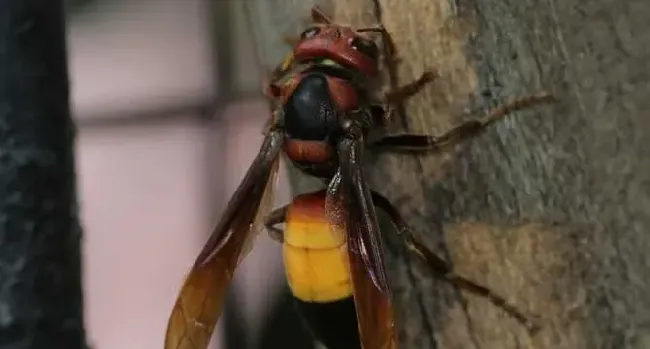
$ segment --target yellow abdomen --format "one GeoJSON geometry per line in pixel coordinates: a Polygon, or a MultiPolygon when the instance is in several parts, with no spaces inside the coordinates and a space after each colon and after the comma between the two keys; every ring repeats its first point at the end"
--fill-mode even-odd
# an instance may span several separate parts
{"type": "Polygon", "coordinates": [[[345,235],[331,229],[325,215],[325,191],[306,194],[295,197],[287,213],[283,250],[285,268],[289,286],[295,297],[304,302],[326,303],[337,301],[348,297],[352,295],[345,235]]]}

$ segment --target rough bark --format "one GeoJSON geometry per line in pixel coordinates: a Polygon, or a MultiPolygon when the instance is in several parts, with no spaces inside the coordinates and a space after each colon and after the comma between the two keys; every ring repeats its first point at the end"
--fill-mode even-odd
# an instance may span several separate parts
{"type": "MultiPolygon", "coordinates": [[[[603,0],[534,1],[494,0],[338,0],[328,4],[338,21],[362,25],[382,22],[394,36],[401,62],[395,84],[405,83],[431,68],[440,76],[433,85],[403,105],[394,130],[439,134],[464,120],[474,118],[503,99],[547,90],[559,98],[558,103],[517,113],[484,134],[446,154],[424,156],[370,155],[367,172],[374,187],[392,200],[430,248],[445,256],[459,273],[494,289],[521,309],[538,315],[543,329],[534,337],[488,302],[433,279],[420,262],[401,253],[401,245],[386,228],[384,237],[389,243],[389,264],[402,348],[477,348],[484,349],[531,348],[575,349],[584,348],[643,348],[650,345],[650,262],[647,252],[650,247],[650,141],[648,110],[650,106],[650,53],[648,19],[650,7],[644,0],[611,1],[603,0]],[[480,111],[467,115],[466,109],[480,111]]],[[[305,17],[306,1],[276,1],[280,10],[267,10],[282,23],[305,17]]],[[[277,44],[277,30],[258,31],[259,43],[267,51],[266,60],[274,65],[287,47],[277,44]]],[[[304,190],[303,183],[296,181],[295,190],[304,190]]]]}
{"type": "Polygon", "coordinates": [[[78,222],[73,155],[74,129],[70,114],[62,0],[0,0],[0,344],[1,349],[86,348],[82,308],[80,240],[81,232],[78,222]]]}

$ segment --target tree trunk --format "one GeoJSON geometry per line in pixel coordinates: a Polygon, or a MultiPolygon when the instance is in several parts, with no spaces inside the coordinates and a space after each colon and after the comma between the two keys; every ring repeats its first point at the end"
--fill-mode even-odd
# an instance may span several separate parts
{"type": "MultiPolygon", "coordinates": [[[[488,302],[431,277],[420,261],[398,251],[405,251],[386,228],[384,236],[389,246],[389,276],[392,286],[402,348],[555,349],[606,348],[644,348],[650,346],[650,256],[650,145],[650,117],[650,61],[649,28],[650,5],[644,0],[612,1],[599,0],[537,1],[456,0],[339,0],[325,4],[337,21],[359,26],[381,22],[392,33],[401,59],[394,85],[406,83],[428,69],[435,70],[440,78],[402,106],[395,129],[438,135],[463,121],[482,116],[482,112],[467,114],[465,110],[486,110],[506,99],[546,90],[560,99],[556,104],[518,112],[480,136],[445,154],[422,156],[370,154],[367,171],[372,186],[392,200],[428,246],[450,261],[455,271],[494,290],[522,310],[537,315],[542,329],[534,336],[488,302]]],[[[306,2],[284,0],[279,7],[286,21],[307,17],[306,2]]],[[[266,44],[278,32],[264,31],[258,44],[265,46],[267,63],[273,64],[287,46],[266,44]]],[[[296,191],[305,189],[296,181],[296,191]]]]}
{"type": "Polygon", "coordinates": [[[73,156],[74,126],[70,117],[63,6],[61,0],[0,0],[0,289],[0,349],[86,348],[82,307],[80,239],[81,231],[78,220],[73,156]]]}

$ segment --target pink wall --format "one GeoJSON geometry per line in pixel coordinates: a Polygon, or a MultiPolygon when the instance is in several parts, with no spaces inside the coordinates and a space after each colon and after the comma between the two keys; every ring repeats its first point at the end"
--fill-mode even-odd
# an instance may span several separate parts
{"type": "Polygon", "coordinates": [[[84,286],[86,305],[86,319],[90,341],[94,348],[161,348],[163,331],[170,307],[180,282],[202,241],[201,234],[208,229],[205,205],[208,201],[204,140],[209,135],[195,124],[183,119],[146,127],[117,127],[108,129],[80,130],[77,155],[82,223],[85,231],[84,252],[84,286]]]}

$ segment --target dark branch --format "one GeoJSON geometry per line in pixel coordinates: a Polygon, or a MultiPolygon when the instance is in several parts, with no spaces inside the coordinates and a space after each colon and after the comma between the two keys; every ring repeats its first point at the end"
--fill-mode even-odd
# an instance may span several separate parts
{"type": "Polygon", "coordinates": [[[70,116],[66,57],[63,0],[0,0],[0,349],[74,348],[86,348],[82,314],[81,263],[80,251],[81,229],[78,223],[73,152],[74,126],[70,116]]]}

